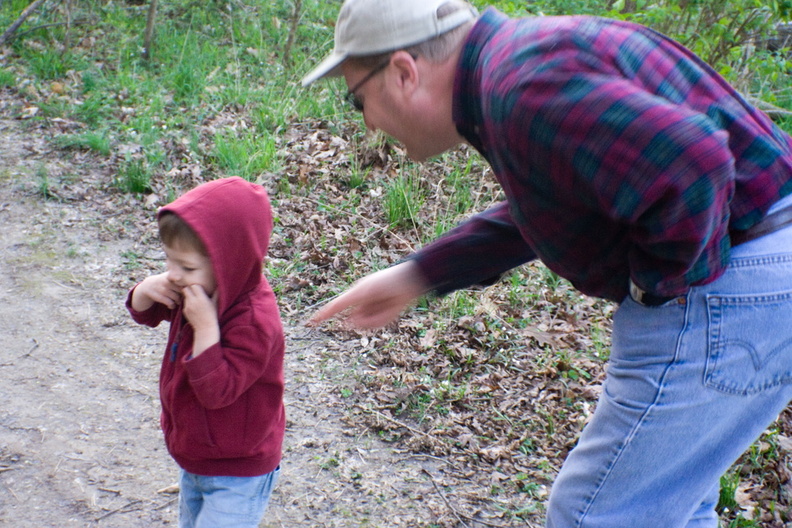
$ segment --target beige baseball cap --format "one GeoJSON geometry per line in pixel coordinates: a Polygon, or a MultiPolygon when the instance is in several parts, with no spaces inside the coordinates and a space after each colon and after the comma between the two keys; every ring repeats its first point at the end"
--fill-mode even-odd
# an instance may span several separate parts
{"type": "Polygon", "coordinates": [[[373,55],[406,48],[433,38],[476,18],[478,14],[475,8],[469,5],[462,9],[442,18],[438,18],[436,9],[450,0],[346,0],[341,9],[336,23],[334,49],[322,62],[302,79],[302,85],[306,86],[323,77],[340,75],[339,67],[348,57],[373,55]]]}

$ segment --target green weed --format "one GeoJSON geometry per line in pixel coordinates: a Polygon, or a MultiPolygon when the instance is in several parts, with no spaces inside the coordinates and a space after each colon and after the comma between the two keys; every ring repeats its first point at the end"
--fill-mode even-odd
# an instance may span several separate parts
{"type": "Polygon", "coordinates": [[[16,78],[13,72],[9,70],[5,69],[0,69],[0,89],[14,86],[16,82],[16,78]]]}
{"type": "Polygon", "coordinates": [[[226,174],[237,175],[251,181],[255,181],[260,174],[270,171],[275,173],[278,169],[278,153],[275,137],[269,134],[261,135],[250,132],[244,132],[240,134],[236,134],[231,131],[215,134],[214,141],[214,155],[218,168],[226,174]]]}
{"type": "Polygon", "coordinates": [[[56,197],[52,192],[50,185],[49,172],[44,164],[39,164],[36,168],[35,172],[37,184],[37,191],[40,196],[45,199],[52,199],[56,197]]]}
{"type": "Polygon", "coordinates": [[[92,94],[80,104],[74,107],[73,117],[93,127],[100,123],[102,123],[107,119],[111,112],[111,108],[103,95],[99,94],[92,94]]]}
{"type": "Polygon", "coordinates": [[[407,170],[389,183],[385,192],[384,208],[387,220],[392,227],[401,226],[417,226],[417,214],[425,199],[421,190],[419,177],[415,172],[407,170]]]}
{"type": "Polygon", "coordinates": [[[119,168],[116,180],[116,186],[123,191],[136,194],[143,193],[150,191],[151,177],[151,173],[146,161],[141,159],[132,159],[124,162],[119,168]]]}
{"type": "Polygon", "coordinates": [[[62,78],[71,67],[68,54],[65,56],[57,51],[46,49],[30,53],[28,60],[31,71],[35,76],[42,80],[52,80],[62,78]]]}
{"type": "Polygon", "coordinates": [[[111,151],[111,144],[110,139],[105,132],[88,132],[83,134],[65,135],[56,137],[54,141],[57,146],[64,149],[70,149],[91,150],[103,155],[109,155],[111,151]]]}
{"type": "Polygon", "coordinates": [[[121,255],[124,259],[124,265],[125,269],[129,271],[139,269],[143,267],[141,260],[141,256],[137,252],[129,250],[121,253],[121,255]]]}

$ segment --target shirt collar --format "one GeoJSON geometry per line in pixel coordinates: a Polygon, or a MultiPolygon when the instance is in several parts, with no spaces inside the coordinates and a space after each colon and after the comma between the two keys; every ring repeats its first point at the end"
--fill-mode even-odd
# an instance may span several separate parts
{"type": "Polygon", "coordinates": [[[510,19],[491,6],[480,17],[470,32],[463,46],[458,65],[454,85],[453,108],[453,119],[459,133],[473,146],[481,152],[481,147],[479,127],[483,124],[483,118],[481,106],[481,85],[480,80],[481,72],[479,58],[484,48],[504,23],[510,19]]]}

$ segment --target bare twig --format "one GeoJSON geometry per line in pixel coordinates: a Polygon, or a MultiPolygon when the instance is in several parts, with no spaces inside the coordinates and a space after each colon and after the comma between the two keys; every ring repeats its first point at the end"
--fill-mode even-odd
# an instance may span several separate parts
{"type": "Polygon", "coordinates": [[[93,21],[86,18],[77,20],[73,20],[68,23],[66,22],[56,22],[45,24],[40,25],[29,29],[16,35],[16,38],[21,38],[27,35],[35,32],[39,30],[54,27],[65,26],[70,23],[71,27],[75,26],[94,22],[93,21]]]}
{"type": "Polygon", "coordinates": [[[422,431],[416,429],[406,424],[388,416],[376,410],[372,409],[368,409],[360,405],[354,405],[358,408],[365,412],[370,413],[382,418],[410,431],[415,434],[420,436],[424,436],[433,440],[434,442],[439,440],[433,436],[422,431]]]}
{"type": "Polygon", "coordinates": [[[22,502],[20,500],[12,488],[8,486],[6,486],[7,491],[14,497],[18,504],[22,502]]]}
{"type": "Polygon", "coordinates": [[[421,471],[429,477],[435,489],[442,499],[443,501],[462,525],[469,526],[462,520],[465,519],[476,523],[495,528],[508,528],[506,525],[491,523],[480,519],[474,518],[468,515],[458,512],[451,504],[437,484],[432,474],[423,467],[421,471]]]}
{"type": "Polygon", "coordinates": [[[38,9],[47,0],[34,0],[34,2],[27,7],[20,15],[17,19],[0,37],[0,46],[4,45],[5,43],[30,15],[38,9]]]}
{"type": "Polygon", "coordinates": [[[64,33],[63,44],[61,54],[64,55],[69,52],[71,46],[71,42],[72,16],[72,0],[66,0],[65,3],[66,28],[64,33]]]}
{"type": "Polygon", "coordinates": [[[161,510],[171,505],[175,502],[178,501],[178,497],[177,497],[170,500],[164,504],[156,507],[154,510],[155,511],[161,510]]]}
{"type": "Polygon", "coordinates": [[[159,494],[174,494],[179,493],[180,489],[180,487],[178,483],[177,484],[173,484],[161,489],[157,490],[158,495],[159,494]]]}
{"type": "Polygon", "coordinates": [[[463,516],[466,519],[470,519],[470,517],[461,515],[450,503],[435,481],[433,475],[427,470],[422,468],[422,472],[429,477],[434,488],[448,508],[462,525],[469,528],[469,525],[463,520],[463,516]]]}
{"type": "Polygon", "coordinates": [[[39,344],[36,339],[32,339],[33,343],[34,343],[32,347],[24,354],[19,358],[22,358],[29,357],[34,350],[39,347],[39,344]]]}
{"type": "Polygon", "coordinates": [[[100,491],[102,491],[115,494],[116,495],[120,495],[122,491],[113,489],[100,487],[97,489],[100,491]]]}
{"type": "Polygon", "coordinates": [[[787,117],[792,116],[792,111],[781,108],[768,102],[762,100],[758,98],[749,96],[748,98],[749,102],[765,113],[771,117],[780,117],[785,116],[787,117]]]}
{"type": "Polygon", "coordinates": [[[117,513],[126,513],[132,511],[136,511],[140,509],[139,507],[134,509],[127,509],[138,504],[143,501],[136,499],[117,509],[110,511],[99,517],[94,520],[98,522],[101,520],[117,513]]]}

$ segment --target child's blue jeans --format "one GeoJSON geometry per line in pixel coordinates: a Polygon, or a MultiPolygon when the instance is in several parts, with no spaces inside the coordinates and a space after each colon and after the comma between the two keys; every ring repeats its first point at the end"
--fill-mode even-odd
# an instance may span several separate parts
{"type": "Polygon", "coordinates": [[[792,226],[734,248],[728,271],[713,283],[692,289],[686,296],[657,307],[645,307],[627,298],[614,315],[612,351],[606,378],[596,411],[561,470],[550,494],[547,526],[553,528],[715,528],[719,521],[714,509],[718,499],[720,477],[792,400],[792,226]]]}
{"type": "Polygon", "coordinates": [[[179,528],[257,528],[266,510],[280,472],[280,467],[264,476],[250,477],[200,476],[181,470],[179,505],[179,528]]]}

